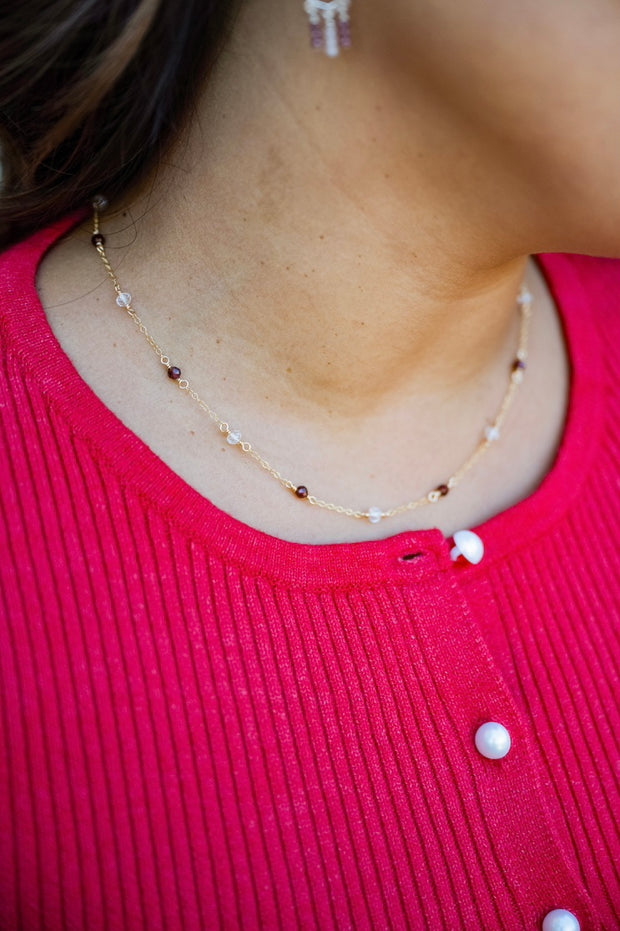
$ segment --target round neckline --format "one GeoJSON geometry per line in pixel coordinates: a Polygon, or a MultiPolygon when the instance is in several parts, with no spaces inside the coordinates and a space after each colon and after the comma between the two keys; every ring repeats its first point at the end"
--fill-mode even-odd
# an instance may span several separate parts
{"type": "MultiPolygon", "coordinates": [[[[53,333],[37,290],[36,279],[39,266],[46,253],[85,216],[82,212],[59,222],[13,248],[7,270],[10,293],[21,313],[6,313],[6,328],[23,364],[32,373],[43,392],[76,433],[110,466],[123,484],[132,486],[138,495],[194,542],[202,543],[255,574],[278,578],[286,582],[362,584],[394,569],[411,579],[413,567],[425,561],[418,559],[403,562],[402,556],[417,553],[433,557],[444,568],[451,567],[448,541],[438,529],[407,531],[378,540],[350,543],[307,544],[279,539],[249,525],[221,510],[180,477],[113,413],[83,380],[53,333]]],[[[597,446],[602,420],[601,346],[596,329],[582,312],[588,297],[570,256],[556,254],[538,257],[539,265],[559,311],[571,369],[569,402],[562,440],[553,466],[539,487],[527,498],[472,529],[485,541],[485,557],[478,567],[466,566],[469,571],[480,571],[494,561],[528,545],[562,519],[584,483],[597,446]]]]}

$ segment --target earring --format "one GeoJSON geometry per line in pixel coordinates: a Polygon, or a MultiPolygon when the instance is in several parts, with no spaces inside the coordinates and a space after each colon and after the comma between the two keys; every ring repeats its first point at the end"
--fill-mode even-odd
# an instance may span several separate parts
{"type": "Polygon", "coordinates": [[[349,48],[351,44],[349,13],[350,0],[305,0],[304,8],[309,17],[311,45],[316,49],[323,49],[330,58],[338,56],[340,48],[349,48]]]}

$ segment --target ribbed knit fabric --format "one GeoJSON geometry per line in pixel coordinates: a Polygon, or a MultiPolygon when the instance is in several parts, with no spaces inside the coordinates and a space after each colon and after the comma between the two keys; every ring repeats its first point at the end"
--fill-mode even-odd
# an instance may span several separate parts
{"type": "Polygon", "coordinates": [[[98,400],[77,374],[47,325],[33,282],[42,253],[68,226],[65,222],[17,247],[0,260],[1,549],[0,920],[1,929],[171,929],[396,929],[537,931],[549,910],[563,907],[577,915],[583,931],[620,929],[620,555],[620,268],[617,262],[550,256],[541,261],[563,316],[573,369],[570,411],[561,452],[549,477],[532,497],[477,529],[487,555],[477,567],[450,561],[450,542],[437,531],[406,533],[374,543],[313,547],[274,540],[225,515],[178,478],[98,400]],[[475,750],[474,733],[484,721],[501,721],[512,734],[512,750],[503,760],[488,761],[475,750]]]}

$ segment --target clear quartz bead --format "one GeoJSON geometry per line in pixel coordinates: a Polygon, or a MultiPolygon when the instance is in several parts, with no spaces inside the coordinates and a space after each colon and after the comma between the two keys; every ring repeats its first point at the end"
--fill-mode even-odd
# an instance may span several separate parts
{"type": "Polygon", "coordinates": [[[237,445],[241,442],[242,437],[240,431],[236,430],[232,430],[228,432],[226,439],[228,443],[232,446],[237,445]]]}
{"type": "Polygon", "coordinates": [[[490,442],[496,442],[500,437],[500,433],[499,428],[494,425],[487,425],[484,432],[485,438],[490,442]]]}
{"type": "Polygon", "coordinates": [[[132,298],[131,294],[128,292],[122,292],[117,295],[116,302],[119,307],[127,308],[131,304],[132,298]]]}
{"type": "Polygon", "coordinates": [[[368,519],[370,523],[374,524],[378,524],[381,520],[383,516],[383,512],[379,507],[373,506],[368,509],[368,519]]]}

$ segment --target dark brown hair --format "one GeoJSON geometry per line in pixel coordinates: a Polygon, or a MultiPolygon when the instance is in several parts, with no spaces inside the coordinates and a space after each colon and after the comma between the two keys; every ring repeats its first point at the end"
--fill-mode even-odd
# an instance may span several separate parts
{"type": "Polygon", "coordinates": [[[0,142],[4,174],[0,199],[0,245],[5,245],[85,204],[99,191],[111,197],[131,185],[147,172],[174,134],[180,130],[194,94],[221,49],[236,6],[235,0],[13,0],[11,9],[0,17],[0,142]]]}

